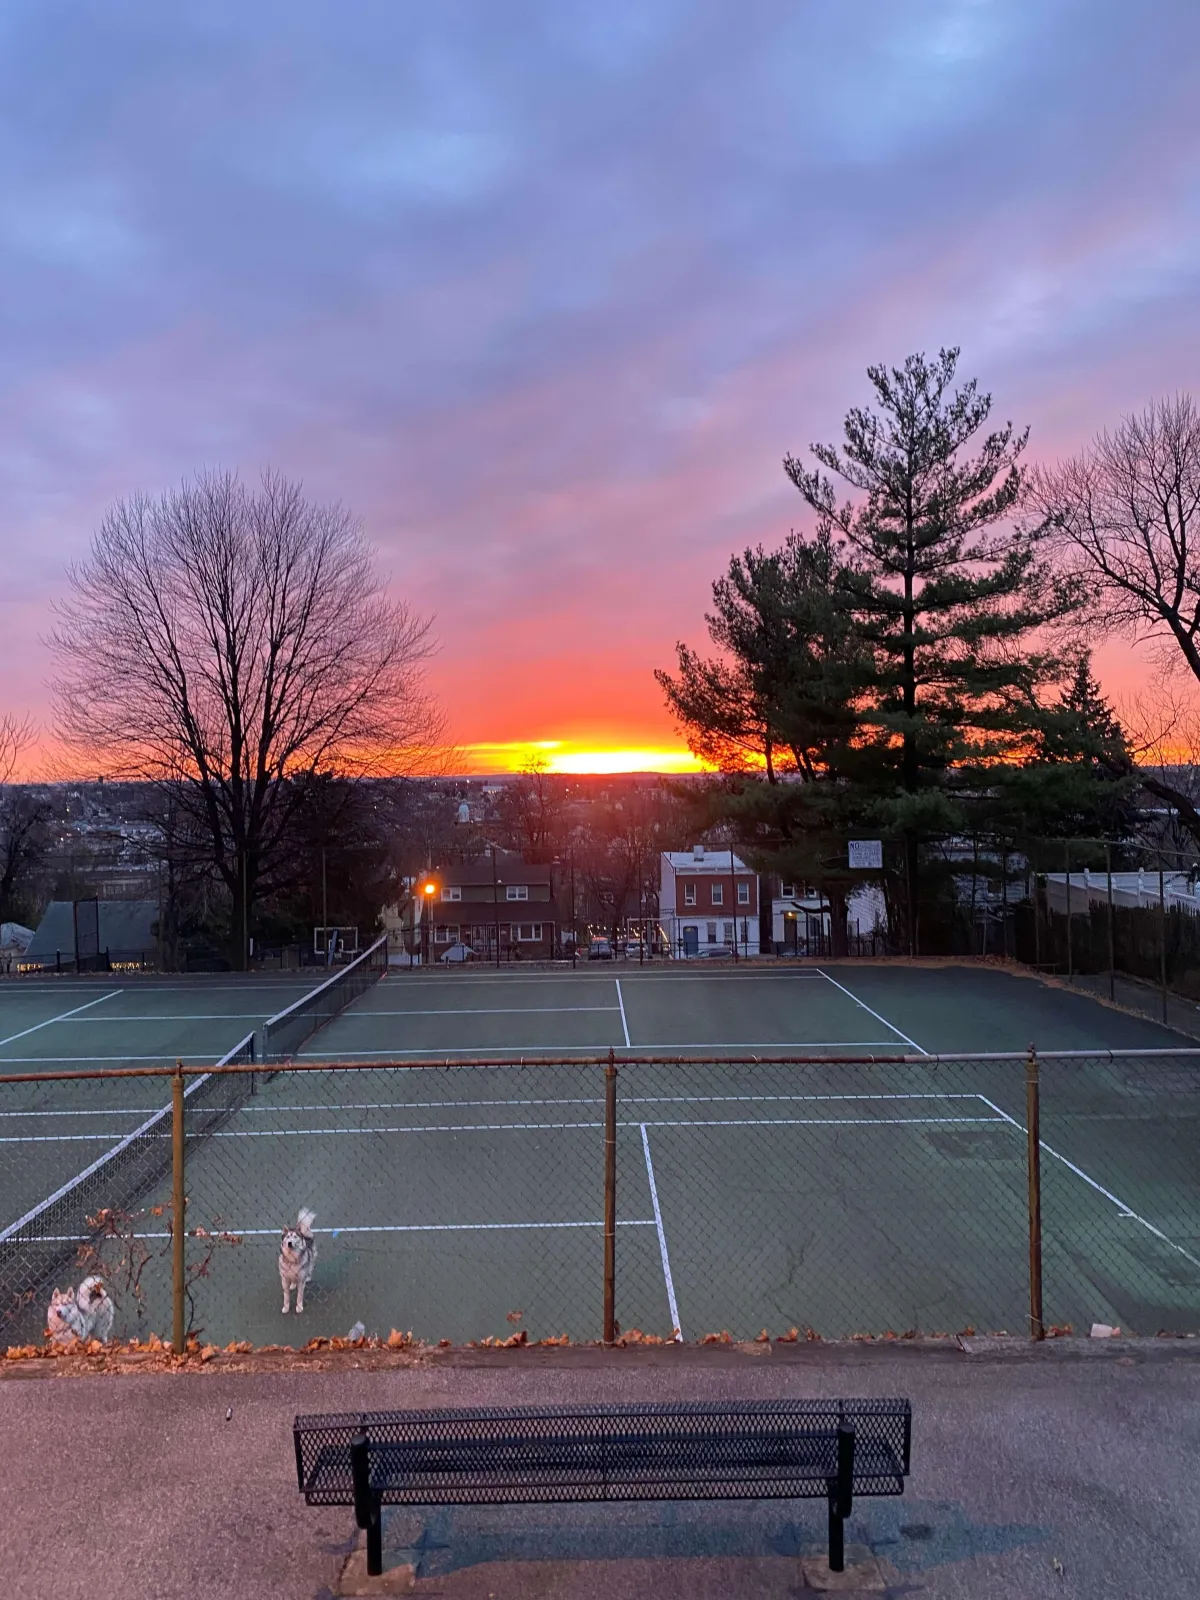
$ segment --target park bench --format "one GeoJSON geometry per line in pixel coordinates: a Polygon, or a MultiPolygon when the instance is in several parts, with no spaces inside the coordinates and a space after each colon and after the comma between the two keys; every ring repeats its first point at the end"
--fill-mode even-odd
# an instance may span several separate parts
{"type": "Polygon", "coordinates": [[[600,1501],[827,1498],[829,1509],[829,1567],[844,1570],[843,1522],[851,1513],[854,1496],[901,1495],[910,1464],[911,1404],[903,1399],[858,1399],[387,1411],[296,1417],[294,1435],[299,1487],[308,1505],[352,1505],[367,1538],[367,1571],[382,1573],[382,1505],[427,1506],[600,1501]]]}

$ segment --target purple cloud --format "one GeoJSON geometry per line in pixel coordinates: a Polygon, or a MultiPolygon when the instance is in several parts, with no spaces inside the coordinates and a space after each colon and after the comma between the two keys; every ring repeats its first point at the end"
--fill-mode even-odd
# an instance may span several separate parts
{"type": "Polygon", "coordinates": [[[777,538],[804,519],[779,459],[837,431],[843,410],[864,397],[864,365],[955,341],[1004,416],[1033,423],[1035,456],[1074,447],[1118,413],[1192,382],[1200,340],[1200,134],[1194,113],[1200,11],[1185,1],[850,0],[844,5],[660,3],[395,6],[217,5],[186,17],[142,1],[96,7],[26,0],[0,22],[0,325],[6,358],[0,370],[0,620],[23,673],[7,685],[12,709],[43,710],[45,611],[112,497],[162,487],[205,465],[282,468],[360,512],[398,586],[439,618],[439,680],[462,742],[584,735],[661,743],[669,728],[652,675],[680,636],[698,637],[709,582],[737,544],[777,538]]]}

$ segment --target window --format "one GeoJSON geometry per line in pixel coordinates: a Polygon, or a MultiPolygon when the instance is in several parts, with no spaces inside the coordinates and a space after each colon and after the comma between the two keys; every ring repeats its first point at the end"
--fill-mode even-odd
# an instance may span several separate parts
{"type": "Polygon", "coordinates": [[[738,905],[747,906],[750,904],[750,886],[748,882],[739,881],[737,885],[737,901],[738,905]]]}
{"type": "Polygon", "coordinates": [[[458,941],[459,930],[456,925],[442,924],[435,925],[434,939],[435,943],[454,943],[458,941]]]}
{"type": "Polygon", "coordinates": [[[441,891],[441,900],[444,902],[456,902],[461,901],[462,895],[462,889],[458,886],[444,886],[441,891]]]}
{"type": "Polygon", "coordinates": [[[506,887],[506,900],[511,901],[526,901],[529,897],[529,890],[527,885],[510,885],[506,887]]]}
{"type": "Polygon", "coordinates": [[[791,899],[795,898],[796,892],[795,885],[784,883],[781,887],[781,893],[783,898],[787,899],[791,899]]]}
{"type": "Polygon", "coordinates": [[[714,882],[711,886],[711,902],[714,907],[722,906],[724,902],[723,895],[724,885],[720,883],[714,882]]]}
{"type": "Polygon", "coordinates": [[[518,941],[523,942],[540,942],[542,938],[542,925],[538,923],[516,925],[518,941]]]}
{"type": "Polygon", "coordinates": [[[693,882],[684,884],[684,903],[685,907],[694,907],[697,903],[697,885],[693,882]]]}
{"type": "Polygon", "coordinates": [[[706,925],[707,943],[714,945],[717,943],[717,923],[711,922],[706,925]]]}

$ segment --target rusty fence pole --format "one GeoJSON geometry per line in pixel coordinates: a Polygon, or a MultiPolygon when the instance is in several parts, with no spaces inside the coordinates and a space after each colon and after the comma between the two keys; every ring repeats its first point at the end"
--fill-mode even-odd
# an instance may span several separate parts
{"type": "Polygon", "coordinates": [[[182,1063],[178,1062],[172,1081],[172,1165],[173,1187],[172,1222],[172,1296],[173,1318],[172,1348],[176,1354],[184,1353],[186,1337],[185,1314],[185,1266],[186,1220],[184,1120],[184,1081],[182,1063]]]}
{"type": "Polygon", "coordinates": [[[1029,1249],[1030,1336],[1034,1340],[1044,1339],[1042,1280],[1042,1229],[1040,1163],[1040,1069],[1035,1047],[1030,1045],[1026,1062],[1026,1101],[1029,1249]]]}
{"type": "Polygon", "coordinates": [[[1165,894],[1165,876],[1162,856],[1160,851],[1158,872],[1159,880],[1159,927],[1161,1004],[1162,1021],[1165,1026],[1168,1021],[1168,918],[1165,894]]]}
{"type": "Polygon", "coordinates": [[[615,1293],[616,1161],[617,1069],[611,1047],[605,1072],[604,1252],[604,1287],[603,1342],[611,1346],[616,1340],[615,1293]]]}

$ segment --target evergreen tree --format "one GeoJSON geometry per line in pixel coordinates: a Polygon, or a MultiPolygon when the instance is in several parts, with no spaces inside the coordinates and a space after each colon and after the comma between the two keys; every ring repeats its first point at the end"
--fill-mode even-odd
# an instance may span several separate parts
{"type": "Polygon", "coordinates": [[[856,792],[851,781],[858,760],[859,700],[873,667],[854,617],[850,567],[844,547],[826,526],[809,542],[791,535],[779,551],[747,550],[731,560],[727,574],[713,585],[713,610],[706,617],[709,634],[721,655],[709,659],[679,644],[677,675],[655,674],[694,752],[723,770],[727,780],[704,795],[702,822],[728,826],[742,853],[759,870],[816,887],[830,901],[835,952],[844,952],[846,898],[850,879],[844,863],[856,792]]]}
{"type": "Polygon", "coordinates": [[[998,760],[1018,759],[1028,742],[1040,691],[1056,672],[1056,662],[1034,643],[1039,629],[1067,614],[1077,601],[1071,584],[1051,578],[1037,559],[1037,530],[1017,531],[1008,522],[1022,488],[1021,464],[1029,430],[1016,435],[1011,424],[980,435],[991,413],[991,396],[980,394],[974,379],[953,390],[959,351],[951,348],[931,360],[911,355],[900,368],[869,367],[876,407],[846,413],[843,446],[813,445],[814,468],[788,456],[783,465],[823,528],[842,535],[858,556],[846,577],[860,628],[873,653],[873,676],[865,704],[863,741],[874,752],[879,822],[904,838],[908,947],[916,951],[920,838],[962,824],[961,809],[949,803],[955,792],[978,788],[978,770],[998,760]],[[840,502],[830,473],[850,486],[856,498],[840,502]]]}
{"type": "Polygon", "coordinates": [[[838,543],[826,528],[811,542],[791,535],[779,551],[747,550],[731,559],[727,574],[713,584],[713,610],[705,616],[709,635],[722,654],[708,659],[681,643],[677,646],[678,676],[659,670],[655,675],[694,753],[724,771],[762,771],[770,785],[789,772],[811,782],[839,771],[857,731],[857,701],[870,670],[851,610],[850,570],[838,543]]]}
{"type": "Polygon", "coordinates": [[[1093,674],[1089,653],[1078,656],[1058,700],[1036,711],[1036,725],[1027,757],[1021,762],[1000,767],[994,772],[985,824],[1029,854],[1038,855],[1038,842],[1052,839],[1121,840],[1134,827],[1134,798],[1139,781],[1125,733],[1093,674]]]}

